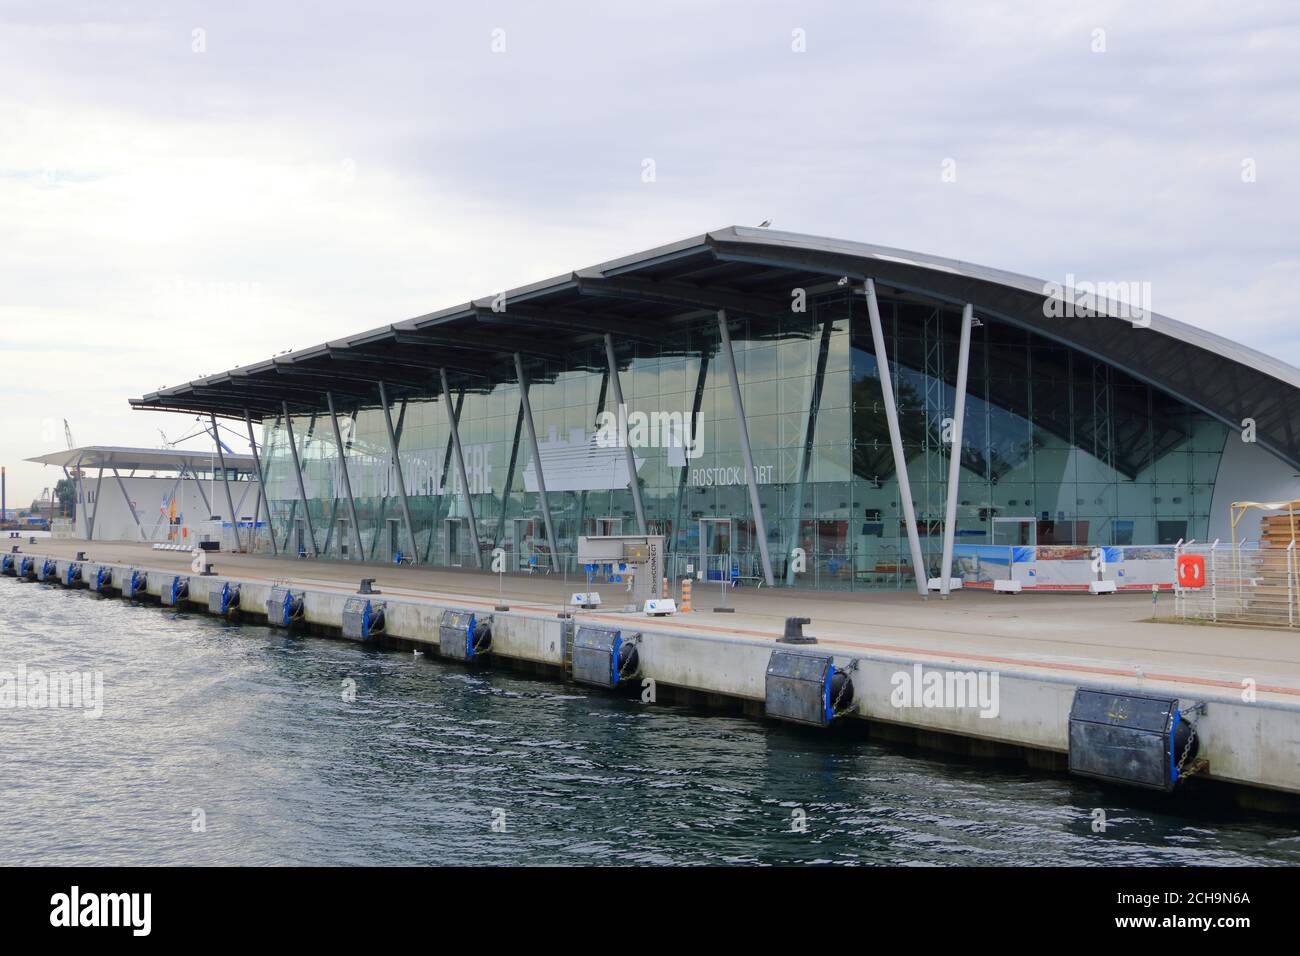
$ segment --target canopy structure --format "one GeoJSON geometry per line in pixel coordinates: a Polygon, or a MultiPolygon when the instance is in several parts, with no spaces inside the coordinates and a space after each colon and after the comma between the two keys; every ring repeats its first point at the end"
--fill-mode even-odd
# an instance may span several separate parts
{"type": "MultiPolygon", "coordinates": [[[[215,450],[206,450],[171,448],[150,449],[109,446],[84,446],[26,459],[27,461],[69,469],[115,468],[119,471],[141,471],[175,473],[187,472],[194,473],[212,471],[222,466],[215,450]]],[[[257,472],[253,456],[225,452],[224,467],[237,474],[256,476],[257,472]]]]}
{"type": "MultiPolygon", "coordinates": [[[[202,500],[204,520],[220,520],[214,511],[217,501],[204,492],[202,483],[220,478],[225,497],[226,527],[231,527],[236,550],[244,549],[237,516],[251,488],[256,488],[254,515],[262,515],[265,505],[256,457],[231,453],[223,449],[139,448],[112,446],[84,446],[26,459],[32,462],[61,468],[66,476],[75,480],[77,497],[76,530],[90,540],[124,540],[151,540],[162,531],[170,537],[179,529],[178,494],[186,485],[202,500]],[[158,480],[166,490],[151,528],[145,528],[149,509],[140,507],[140,501],[155,492],[145,487],[151,479],[158,480]],[[121,506],[109,505],[108,515],[103,514],[105,500],[101,493],[106,471],[120,493],[121,506]],[[237,503],[231,488],[232,481],[241,490],[237,503]],[[168,521],[165,509],[170,505],[172,521],[168,521]],[[127,484],[135,488],[134,497],[127,484]]],[[[251,519],[254,530],[258,519],[251,519]]]]}
{"type": "Polygon", "coordinates": [[[564,357],[610,333],[623,340],[663,343],[672,327],[724,310],[758,321],[789,314],[794,288],[810,296],[852,282],[857,289],[870,277],[880,289],[974,307],[977,312],[1038,333],[1088,353],[1222,421],[1237,432],[1253,421],[1258,444],[1300,469],[1300,438],[1294,410],[1300,405],[1300,369],[1213,334],[1154,313],[1136,325],[1117,304],[1101,299],[1090,308],[1078,306],[1067,287],[1068,315],[1060,316],[1061,285],[969,263],[864,243],[732,226],[396,323],[131,399],[132,407],[261,419],[279,414],[283,406],[315,407],[327,389],[340,398],[374,402],[375,381],[382,378],[391,393],[438,394],[442,368],[464,387],[485,386],[515,379],[514,353],[539,366],[528,374],[544,380],[546,360],[564,357]]]}

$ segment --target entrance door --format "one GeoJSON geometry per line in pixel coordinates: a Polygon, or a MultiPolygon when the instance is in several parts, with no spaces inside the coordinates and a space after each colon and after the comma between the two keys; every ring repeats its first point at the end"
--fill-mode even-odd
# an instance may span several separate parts
{"type": "Polygon", "coordinates": [[[457,518],[444,518],[444,543],[443,553],[444,565],[460,567],[463,563],[462,550],[462,527],[465,519],[457,518]]]}
{"type": "Polygon", "coordinates": [[[514,560],[514,571],[526,571],[535,570],[536,546],[536,520],[527,518],[517,518],[512,521],[511,543],[514,560]]]}
{"type": "Polygon", "coordinates": [[[728,518],[701,518],[700,523],[700,565],[704,581],[730,581],[732,565],[732,520],[728,518]]]}
{"type": "Polygon", "coordinates": [[[622,534],[622,518],[614,517],[604,517],[595,519],[595,534],[598,536],[616,536],[622,534]]]}
{"type": "Polygon", "coordinates": [[[395,563],[401,547],[400,540],[401,523],[399,519],[385,519],[387,548],[386,559],[389,563],[395,563]]]}
{"type": "Polygon", "coordinates": [[[993,545],[1016,546],[1032,546],[1037,544],[1037,526],[1036,519],[1032,517],[996,517],[992,519],[993,529],[993,537],[992,541],[993,545]]]}
{"type": "Polygon", "coordinates": [[[348,518],[338,518],[336,525],[336,533],[338,536],[340,556],[344,559],[350,559],[350,539],[351,532],[348,518]]]}
{"type": "Polygon", "coordinates": [[[294,529],[296,552],[299,556],[306,556],[307,552],[306,547],[306,527],[304,519],[298,517],[295,521],[294,529]]]}

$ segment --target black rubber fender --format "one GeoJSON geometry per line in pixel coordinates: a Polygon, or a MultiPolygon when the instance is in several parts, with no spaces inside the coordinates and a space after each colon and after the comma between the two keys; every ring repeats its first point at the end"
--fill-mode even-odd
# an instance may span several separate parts
{"type": "Polygon", "coordinates": [[[851,677],[844,671],[837,669],[831,678],[830,687],[830,704],[835,713],[842,713],[853,707],[855,690],[851,677]]]}
{"type": "Polygon", "coordinates": [[[1193,725],[1184,718],[1179,721],[1174,731],[1173,750],[1173,758],[1177,766],[1180,762],[1185,766],[1195,759],[1199,750],[1199,737],[1195,735],[1193,725]],[[1187,749],[1189,738],[1191,742],[1190,750],[1187,749]],[[1185,749],[1187,753],[1184,762],[1184,753],[1185,749]]]}
{"type": "Polygon", "coordinates": [[[638,649],[636,643],[624,642],[619,649],[618,672],[619,681],[626,680],[636,675],[640,665],[638,649]]]}

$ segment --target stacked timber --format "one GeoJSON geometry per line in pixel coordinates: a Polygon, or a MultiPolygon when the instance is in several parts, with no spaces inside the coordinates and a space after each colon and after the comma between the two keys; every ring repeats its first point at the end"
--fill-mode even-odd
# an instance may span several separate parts
{"type": "Polygon", "coordinates": [[[1295,539],[1300,550],[1300,500],[1288,504],[1287,509],[1265,514],[1261,520],[1258,552],[1243,554],[1242,559],[1251,563],[1250,575],[1254,585],[1247,590],[1244,613],[1247,619],[1261,623],[1284,624],[1300,623],[1300,608],[1296,605],[1300,596],[1300,582],[1297,578],[1297,568],[1300,564],[1300,551],[1296,553],[1294,565],[1289,559],[1288,548],[1295,539]]]}

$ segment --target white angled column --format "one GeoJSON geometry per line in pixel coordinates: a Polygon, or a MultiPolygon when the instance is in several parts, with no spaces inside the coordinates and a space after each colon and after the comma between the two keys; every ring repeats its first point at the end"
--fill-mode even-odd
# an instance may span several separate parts
{"type": "Polygon", "coordinates": [[[529,396],[529,387],[520,353],[513,353],[521,396],[521,402],[533,452],[540,506],[548,541],[551,551],[551,564],[553,572],[560,570],[559,558],[545,482],[544,471],[529,396]]]}
{"type": "Polygon", "coordinates": [[[145,533],[142,526],[135,508],[130,499],[123,480],[120,475],[116,467],[112,467],[112,471],[118,485],[124,501],[127,505],[142,541],[146,539],[145,533]]]}
{"type": "Polygon", "coordinates": [[[917,589],[921,597],[928,597],[928,576],[920,546],[905,456],[895,402],[894,394],[878,304],[873,280],[869,278],[864,283],[874,348],[895,465],[901,504],[903,511],[917,589]]]}
{"type": "Polygon", "coordinates": [[[401,462],[398,443],[395,432],[384,381],[377,382],[387,431],[403,518],[411,548],[410,559],[412,564],[417,563],[418,551],[401,462]]]}
{"type": "Polygon", "coordinates": [[[326,397],[338,454],[338,460],[342,481],[346,495],[356,557],[352,560],[364,560],[364,549],[355,501],[349,476],[347,457],[339,426],[332,392],[326,391],[326,397]]]}
{"type": "Polygon", "coordinates": [[[970,343],[973,320],[973,306],[968,302],[963,308],[961,326],[957,378],[955,388],[953,429],[950,452],[945,523],[941,566],[940,593],[945,598],[949,595],[951,579],[957,506],[959,495],[959,480],[965,400],[968,376],[970,343]]]}
{"type": "Polygon", "coordinates": [[[85,457],[80,455],[75,466],[77,478],[76,480],[78,493],[78,507],[77,516],[83,529],[86,529],[88,525],[88,513],[84,483],[84,475],[82,469],[82,463],[85,457]]]}
{"type": "MultiPolygon", "coordinates": [[[[290,448],[293,460],[295,473],[307,531],[311,557],[317,557],[316,539],[303,477],[300,457],[288,408],[286,402],[282,402],[282,409],[290,448]]],[[[293,529],[290,526],[289,532],[292,541],[293,529]]]]}
{"type": "Polygon", "coordinates": [[[767,586],[774,587],[774,578],[768,548],[765,524],[757,484],[757,475],[754,465],[743,401],[725,310],[718,310],[717,321],[720,338],[720,349],[726,362],[737,420],[742,453],[760,557],[764,580],[767,586]]]}
{"type": "Polygon", "coordinates": [[[94,502],[95,506],[94,510],[89,512],[89,526],[87,540],[93,540],[95,521],[100,505],[103,474],[104,470],[103,462],[99,466],[95,488],[94,497],[94,502]]]}
{"type": "Polygon", "coordinates": [[[953,442],[948,451],[948,510],[944,516],[944,558],[939,567],[939,593],[946,597],[953,579],[953,537],[957,535],[957,501],[961,487],[962,455],[962,425],[966,418],[966,376],[970,372],[971,346],[971,324],[975,316],[975,307],[968,302],[962,308],[962,330],[961,345],[957,354],[957,393],[953,400],[953,442]]]}
{"type": "MultiPolygon", "coordinates": [[[[626,441],[624,447],[627,466],[630,478],[629,485],[631,491],[635,515],[638,525],[638,533],[643,535],[648,534],[640,487],[638,482],[634,448],[626,441]]],[[[615,355],[612,334],[606,333],[604,337],[605,350],[607,359],[609,380],[613,390],[617,416],[621,422],[623,416],[624,400],[615,355]]]]}
{"type": "MultiPolygon", "coordinates": [[[[266,483],[249,411],[245,408],[244,415],[248,433],[251,452],[254,460],[259,488],[258,500],[259,504],[255,515],[260,513],[264,506],[267,520],[267,525],[273,551],[273,555],[278,556],[278,546],[274,530],[272,516],[270,511],[269,498],[266,494],[266,483]]],[[[254,527],[254,538],[257,531],[254,527]]]]}
{"type": "Polygon", "coordinates": [[[443,402],[446,405],[461,489],[465,500],[470,535],[473,545],[476,566],[482,570],[482,549],[480,543],[472,495],[469,485],[458,426],[458,418],[451,397],[448,379],[445,369],[439,368],[443,402]]]}
{"type": "Polygon", "coordinates": [[[219,463],[222,470],[223,486],[231,521],[237,551],[243,552],[242,542],[238,527],[238,520],[229,486],[228,475],[222,444],[219,435],[217,423],[213,412],[210,416],[214,440],[216,444],[219,463]]]}

